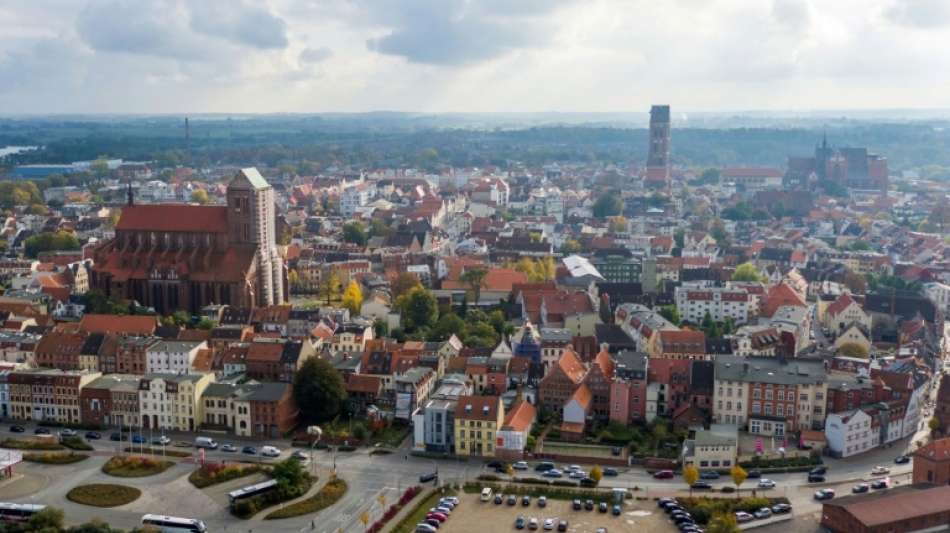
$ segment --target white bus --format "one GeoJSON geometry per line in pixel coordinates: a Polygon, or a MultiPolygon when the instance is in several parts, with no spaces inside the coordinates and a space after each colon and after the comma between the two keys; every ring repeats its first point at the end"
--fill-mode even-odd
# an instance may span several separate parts
{"type": "Polygon", "coordinates": [[[46,507],[45,505],[39,504],[0,503],[0,521],[9,522],[24,522],[29,521],[32,516],[46,507]]]}
{"type": "Polygon", "coordinates": [[[252,485],[233,491],[228,494],[230,504],[232,507],[239,501],[261,494],[268,492],[277,487],[277,480],[270,480],[252,485]]]}
{"type": "Polygon", "coordinates": [[[187,532],[206,533],[208,529],[202,520],[147,514],[142,517],[142,524],[154,527],[165,533],[174,533],[187,532]]]}

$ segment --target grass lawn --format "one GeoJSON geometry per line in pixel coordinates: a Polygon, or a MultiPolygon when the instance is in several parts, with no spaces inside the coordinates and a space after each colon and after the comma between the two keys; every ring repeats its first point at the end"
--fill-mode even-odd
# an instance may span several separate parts
{"type": "Polygon", "coordinates": [[[90,456],[86,454],[80,454],[72,452],[48,452],[44,453],[27,453],[23,455],[23,460],[29,462],[54,465],[72,464],[86,459],[90,456]]]}
{"type": "Polygon", "coordinates": [[[295,517],[307,514],[316,513],[334,504],[343,497],[347,490],[347,484],[342,478],[336,478],[331,480],[314,495],[308,498],[286,506],[265,516],[266,520],[295,517]]]}
{"type": "Polygon", "coordinates": [[[189,475],[188,480],[197,488],[203,488],[254,474],[262,471],[261,467],[257,465],[213,465],[208,464],[195,470],[189,475]]]}
{"type": "Polygon", "coordinates": [[[114,507],[131,503],[140,497],[141,493],[139,489],[127,486],[112,484],[90,484],[75,487],[67,493],[67,498],[71,501],[82,504],[99,507],[114,507]]]}
{"type": "Polygon", "coordinates": [[[151,455],[163,455],[170,457],[178,457],[176,458],[190,457],[192,453],[171,449],[167,447],[164,451],[160,448],[147,447],[143,448],[130,446],[125,448],[124,451],[129,453],[151,455]]]}
{"type": "Polygon", "coordinates": [[[607,458],[614,458],[611,447],[607,446],[587,445],[557,442],[553,442],[545,440],[543,443],[542,452],[545,453],[582,457],[607,458]]]}
{"type": "Polygon", "coordinates": [[[90,451],[94,448],[89,444],[82,438],[78,436],[72,437],[66,437],[61,440],[62,445],[73,450],[82,451],[90,451]]]}
{"type": "Polygon", "coordinates": [[[437,489],[429,496],[417,504],[410,514],[408,515],[392,529],[392,533],[413,533],[417,524],[424,520],[430,508],[435,507],[435,503],[442,497],[455,495],[456,491],[446,488],[444,495],[441,490],[437,489]]]}
{"type": "Polygon", "coordinates": [[[150,457],[136,456],[114,456],[102,466],[103,473],[117,477],[142,477],[160,474],[175,464],[170,461],[165,461],[150,457]]]}
{"type": "Polygon", "coordinates": [[[13,438],[7,438],[0,442],[0,447],[12,449],[33,450],[63,450],[64,447],[53,439],[43,440],[19,439],[13,438]]]}

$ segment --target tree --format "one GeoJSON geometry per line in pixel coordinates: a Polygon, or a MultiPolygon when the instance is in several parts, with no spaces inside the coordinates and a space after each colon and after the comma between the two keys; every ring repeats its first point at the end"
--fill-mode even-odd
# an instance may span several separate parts
{"type": "Polygon", "coordinates": [[[853,294],[864,294],[867,290],[868,286],[866,278],[861,274],[855,272],[850,270],[845,271],[843,282],[853,294]]]}
{"type": "Polygon", "coordinates": [[[608,225],[610,233],[623,233],[627,231],[628,226],[628,222],[626,218],[621,215],[610,218],[609,225],[608,225]]]}
{"type": "Polygon", "coordinates": [[[29,521],[29,527],[28,531],[44,532],[56,532],[63,529],[64,519],[64,512],[59,509],[51,507],[47,507],[32,516],[29,521]]]}
{"type": "Polygon", "coordinates": [[[70,232],[62,230],[54,233],[46,232],[27,238],[24,242],[25,255],[30,258],[36,258],[41,252],[48,251],[77,250],[80,248],[80,243],[74,234],[70,232]]]}
{"type": "Polygon", "coordinates": [[[319,285],[319,294],[323,295],[326,299],[326,305],[330,306],[332,301],[337,299],[340,297],[341,287],[341,283],[340,275],[337,269],[333,268],[323,274],[321,277],[319,285]]]}
{"type": "Polygon", "coordinates": [[[117,208],[112,208],[114,209],[110,209],[109,216],[106,223],[107,227],[115,228],[118,223],[121,216],[121,209],[117,208]]]}
{"type": "Polygon", "coordinates": [[[740,465],[736,464],[731,468],[730,472],[733,482],[736,485],[737,499],[739,495],[739,489],[741,485],[748,477],[748,474],[740,465]]]}
{"type": "Polygon", "coordinates": [[[191,201],[200,205],[205,205],[209,203],[210,199],[208,194],[206,190],[202,189],[195,189],[191,194],[191,201]]]}
{"type": "Polygon", "coordinates": [[[108,161],[104,156],[100,156],[100,157],[93,161],[90,166],[90,170],[97,180],[101,180],[109,174],[110,170],[108,163],[108,161]]]}
{"type": "Polygon", "coordinates": [[[701,323],[700,327],[705,333],[708,338],[717,338],[721,337],[721,333],[717,324],[713,319],[709,311],[707,310],[701,323]]]}
{"type": "Polygon", "coordinates": [[[710,234],[715,240],[720,247],[726,247],[729,243],[729,234],[725,227],[725,225],[722,220],[717,218],[712,223],[710,227],[710,234]]]}
{"type": "Polygon", "coordinates": [[[45,205],[37,203],[34,203],[29,206],[27,210],[28,213],[34,215],[46,215],[49,213],[49,209],[45,205]]]}
{"type": "Polygon", "coordinates": [[[838,350],[841,355],[852,357],[868,358],[868,350],[862,345],[855,343],[843,343],[838,350]]]}
{"type": "Polygon", "coordinates": [[[716,513],[709,522],[706,529],[707,533],[740,533],[741,531],[737,524],[735,514],[731,512],[716,513]]]}
{"type": "Polygon", "coordinates": [[[595,465],[590,472],[590,478],[594,480],[594,481],[598,483],[602,480],[603,476],[603,471],[600,466],[595,465]]]}
{"type": "Polygon", "coordinates": [[[698,470],[696,466],[691,463],[683,467],[682,474],[684,480],[689,487],[690,492],[690,496],[692,496],[692,487],[698,480],[700,475],[698,470]]]}
{"type": "Polygon", "coordinates": [[[682,321],[678,308],[674,305],[667,305],[659,307],[659,314],[664,318],[674,325],[679,326],[682,321]]]}
{"type": "Polygon", "coordinates": [[[473,292],[476,307],[479,303],[480,299],[480,294],[484,280],[488,272],[485,268],[475,267],[466,270],[460,277],[461,281],[469,285],[473,292]]]}
{"type": "Polygon", "coordinates": [[[204,330],[210,330],[214,329],[217,325],[216,321],[215,321],[206,317],[201,319],[200,319],[196,326],[197,329],[204,330]]]}
{"type": "Polygon", "coordinates": [[[719,183],[720,179],[720,170],[716,168],[707,168],[701,173],[699,181],[702,184],[715,184],[719,183]]]}
{"type": "Polygon", "coordinates": [[[358,221],[352,221],[347,223],[343,227],[343,238],[345,242],[356,244],[360,246],[365,246],[367,239],[366,232],[362,223],[358,221]]]}
{"type": "Polygon", "coordinates": [[[363,300],[362,291],[358,282],[352,279],[342,297],[342,306],[350,311],[351,316],[359,315],[363,300]]]}
{"type": "Polygon", "coordinates": [[[560,250],[562,254],[567,255],[579,253],[582,249],[581,245],[577,240],[569,238],[565,240],[560,250]]]}
{"type": "Polygon", "coordinates": [[[623,204],[619,192],[615,191],[610,191],[602,194],[595,202],[592,209],[594,217],[604,218],[612,216],[620,215],[623,209],[623,204]]]}
{"type": "Polygon", "coordinates": [[[746,262],[737,266],[732,276],[732,281],[749,282],[762,282],[764,278],[760,273],[754,264],[750,262],[746,262]]]}
{"type": "Polygon", "coordinates": [[[428,328],[438,320],[438,306],[435,298],[430,291],[425,289],[420,286],[399,298],[396,304],[399,309],[406,324],[406,330],[416,330],[422,328],[428,328]]]}
{"type": "Polygon", "coordinates": [[[421,288],[421,284],[418,278],[412,274],[407,272],[401,272],[390,284],[390,289],[393,297],[398,298],[410,292],[416,288],[421,288]]]}
{"type": "Polygon", "coordinates": [[[340,374],[324,359],[317,357],[310,357],[296,373],[293,390],[295,399],[300,411],[300,415],[306,423],[321,423],[331,420],[339,415],[347,398],[344,382],[340,374]]]}

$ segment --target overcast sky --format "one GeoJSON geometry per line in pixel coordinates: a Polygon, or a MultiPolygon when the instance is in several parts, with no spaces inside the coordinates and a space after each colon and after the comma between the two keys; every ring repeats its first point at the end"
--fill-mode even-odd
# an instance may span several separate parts
{"type": "Polygon", "coordinates": [[[0,0],[0,113],[174,112],[490,111],[646,111],[651,103],[669,103],[680,111],[950,108],[950,0],[0,0]]]}

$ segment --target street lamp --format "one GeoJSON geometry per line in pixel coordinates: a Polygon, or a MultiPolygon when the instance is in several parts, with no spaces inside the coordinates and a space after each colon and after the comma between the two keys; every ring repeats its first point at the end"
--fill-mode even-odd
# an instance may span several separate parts
{"type": "Polygon", "coordinates": [[[314,459],[314,448],[316,444],[322,436],[322,429],[318,426],[307,426],[307,434],[312,437],[311,441],[310,450],[310,456],[311,468],[315,468],[314,459]]]}

